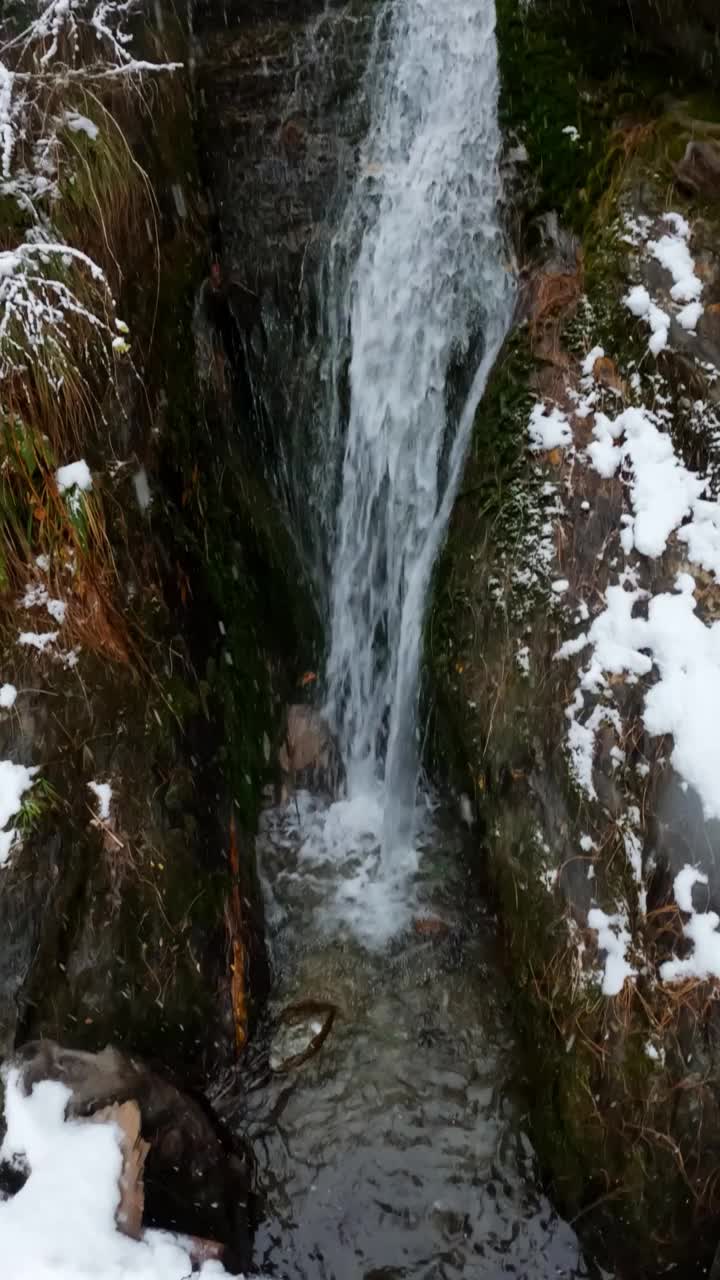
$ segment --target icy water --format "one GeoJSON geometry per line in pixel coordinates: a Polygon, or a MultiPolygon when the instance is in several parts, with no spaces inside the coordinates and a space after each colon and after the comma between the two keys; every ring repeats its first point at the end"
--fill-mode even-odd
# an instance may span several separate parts
{"type": "Polygon", "coordinates": [[[255,1262],[262,1272],[291,1280],[441,1280],[511,1276],[521,1280],[601,1276],[584,1263],[573,1229],[559,1218],[542,1192],[513,1082],[518,1062],[511,1032],[511,996],[499,966],[494,923],[476,892],[477,870],[468,865],[459,831],[436,819],[424,823],[416,896],[419,920],[383,949],[366,950],[347,928],[322,928],[318,905],[327,895],[329,870],[307,865],[302,842],[317,816],[318,802],[301,795],[298,805],[264,814],[260,846],[275,975],[274,996],[244,1075],[244,1094],[220,1097],[218,1105],[233,1125],[253,1139],[265,1215],[257,1236],[255,1262]],[[315,1053],[283,1071],[287,1058],[299,1058],[322,1024],[326,1005],[336,1011],[329,1033],[315,1053]],[[292,1030],[282,1020],[288,1006],[309,1007],[292,1030]]]}

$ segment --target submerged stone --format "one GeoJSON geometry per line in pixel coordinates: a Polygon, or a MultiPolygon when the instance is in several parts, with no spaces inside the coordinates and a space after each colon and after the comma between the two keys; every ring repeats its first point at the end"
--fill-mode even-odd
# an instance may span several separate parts
{"type": "Polygon", "coordinates": [[[326,1002],[318,1002],[308,1000],[289,1006],[281,1013],[278,1027],[273,1037],[270,1053],[270,1067],[276,1073],[287,1072],[301,1065],[318,1052],[331,1030],[337,1011],[335,1006],[326,1002]]]}

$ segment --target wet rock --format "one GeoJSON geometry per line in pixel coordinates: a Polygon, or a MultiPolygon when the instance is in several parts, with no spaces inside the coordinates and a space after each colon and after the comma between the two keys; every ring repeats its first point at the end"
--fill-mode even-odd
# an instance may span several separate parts
{"type": "Polygon", "coordinates": [[[49,1040],[27,1043],[13,1060],[26,1092],[42,1080],[57,1080],[71,1090],[66,1112],[69,1118],[93,1117],[99,1122],[113,1120],[122,1124],[125,1185],[122,1189],[121,1211],[127,1215],[123,1229],[136,1236],[142,1226],[170,1230],[222,1245],[224,1259],[231,1268],[246,1269],[251,1257],[250,1155],[231,1142],[207,1106],[140,1060],[109,1047],[96,1054],[67,1049],[49,1040]],[[144,1190],[139,1186],[144,1171],[144,1190]]]}
{"type": "Polygon", "coordinates": [[[278,754],[278,763],[282,777],[282,786],[285,791],[301,787],[317,792],[323,792],[333,797],[338,794],[342,781],[342,764],[338,746],[322,716],[314,708],[297,703],[288,708],[282,742],[278,754]]]}
{"type": "Polygon", "coordinates": [[[682,161],[675,167],[676,178],[679,185],[692,194],[704,196],[714,199],[720,199],[720,143],[710,140],[692,140],[688,142],[682,161]]]}
{"type": "Polygon", "coordinates": [[[302,0],[302,4],[276,0],[271,4],[231,0],[221,7],[204,0],[196,8],[195,29],[198,37],[197,82],[204,111],[200,120],[208,181],[213,190],[215,233],[227,276],[259,300],[258,341],[245,344],[247,406],[254,419],[254,448],[260,448],[284,498],[301,503],[303,536],[310,536],[313,520],[307,480],[311,451],[300,420],[313,388],[308,354],[318,323],[317,292],[324,249],[331,231],[338,189],[353,175],[364,122],[365,98],[359,92],[374,15],[373,0],[302,0]]]}

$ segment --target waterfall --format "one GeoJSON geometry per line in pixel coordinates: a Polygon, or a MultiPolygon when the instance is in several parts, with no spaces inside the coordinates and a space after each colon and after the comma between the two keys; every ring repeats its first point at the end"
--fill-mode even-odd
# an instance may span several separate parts
{"type": "Polygon", "coordinates": [[[500,220],[498,93],[494,0],[389,0],[379,16],[369,80],[371,123],[358,174],[336,237],[336,258],[352,264],[332,278],[334,365],[341,368],[349,340],[349,406],[346,429],[330,428],[344,450],[333,553],[327,674],[329,713],[346,758],[351,795],[385,780],[383,845],[387,854],[411,838],[418,764],[417,725],[418,684],[424,616],[432,568],[449,521],[478,402],[510,321],[514,292],[500,220]],[[465,379],[464,393],[449,385],[465,379]]]}
{"type": "Polygon", "coordinates": [[[494,0],[384,0],[377,19],[365,85],[369,131],[324,267],[324,367],[327,396],[322,424],[323,456],[307,499],[308,521],[325,511],[326,545],[320,560],[329,566],[329,651],[326,672],[326,714],[339,740],[347,770],[348,795],[323,813],[312,807],[302,814],[302,876],[305,887],[332,887],[335,911],[324,896],[320,924],[332,928],[338,917],[372,946],[404,926],[414,907],[418,850],[428,839],[415,798],[419,771],[418,704],[423,631],[432,570],[448,526],[480,398],[511,319],[516,291],[500,214],[498,82],[494,0]]]}

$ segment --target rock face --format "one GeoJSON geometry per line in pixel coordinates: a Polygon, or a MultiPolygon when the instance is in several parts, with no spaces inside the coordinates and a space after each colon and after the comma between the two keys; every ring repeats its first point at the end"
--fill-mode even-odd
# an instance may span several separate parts
{"type": "Polygon", "coordinates": [[[632,7],[632,17],[639,27],[661,46],[675,56],[680,54],[694,70],[710,80],[715,76],[720,65],[720,17],[715,0],[638,0],[632,7]]]}
{"type": "Polygon", "coordinates": [[[362,136],[365,105],[360,86],[374,10],[373,0],[300,0],[275,0],[270,4],[231,0],[222,7],[206,0],[195,15],[198,46],[197,80],[204,108],[202,144],[206,154],[206,180],[213,194],[216,247],[225,275],[255,301],[254,327],[243,342],[255,437],[275,486],[291,509],[299,535],[311,541],[311,499],[305,479],[313,456],[312,415],[317,356],[312,354],[319,323],[320,272],[336,205],[355,166],[357,144],[362,136]]]}
{"type": "Polygon", "coordinates": [[[715,0],[631,0],[630,4],[621,0],[546,0],[531,0],[537,10],[560,14],[572,27],[578,18],[586,30],[586,34],[595,39],[595,24],[602,24],[607,33],[608,26],[613,34],[613,50],[616,56],[625,40],[636,46],[638,42],[647,49],[673,55],[675,70],[711,81],[716,77],[720,63],[720,17],[715,0]]]}
{"type": "MultiPolygon", "coordinates": [[[[96,1055],[66,1049],[48,1040],[25,1045],[10,1064],[19,1070],[26,1093],[42,1080],[59,1081],[71,1091],[66,1113],[69,1118],[108,1119],[112,1109],[132,1102],[139,1110],[144,1156],[144,1208],[139,1209],[139,1221],[124,1225],[129,1234],[138,1234],[140,1224],[218,1242],[223,1248],[223,1257],[231,1272],[247,1270],[251,1260],[250,1161],[247,1153],[232,1146],[208,1109],[139,1060],[108,1047],[96,1055]]],[[[132,1208],[138,1218],[138,1204],[132,1208]]]]}
{"type": "MultiPolygon", "coordinates": [[[[653,1277],[671,1266],[694,1276],[710,1265],[720,1232],[720,1202],[714,1184],[720,1140],[717,978],[699,966],[693,938],[717,922],[720,824],[689,784],[669,729],[662,734],[645,713],[664,677],[652,643],[629,674],[624,655],[593,649],[613,586],[646,639],[645,623],[692,589],[685,607],[705,638],[713,634],[719,609],[717,578],[693,546],[683,507],[658,547],[642,540],[636,478],[643,456],[628,460],[625,430],[659,405],[654,442],[671,464],[708,480],[707,494],[716,500],[720,409],[720,203],[713,192],[718,100],[709,97],[700,80],[685,79],[682,100],[657,100],[656,57],[633,62],[635,93],[616,96],[613,71],[596,47],[592,8],[584,11],[587,31],[546,22],[551,9],[539,2],[513,11],[499,3],[505,123],[524,150],[516,210],[522,286],[519,315],[476,418],[474,441],[438,576],[429,645],[436,697],[436,760],[473,799],[479,863],[490,869],[516,983],[515,1009],[528,1051],[528,1092],[535,1142],[559,1200],[622,1274],[653,1277]],[[694,280],[677,289],[662,239],[692,259],[694,280]],[[674,879],[685,866],[702,869],[689,898],[674,879]],[[689,287],[701,301],[698,312],[683,315],[676,296],[689,287]],[[598,445],[604,422],[620,452],[603,461],[598,445]],[[645,296],[656,306],[654,331],[642,306],[645,296]],[[577,118],[578,146],[563,130],[577,118]]],[[[664,507],[671,488],[658,479],[649,489],[664,507]]],[[[631,5],[647,35],[643,6],[631,5]]]]}

